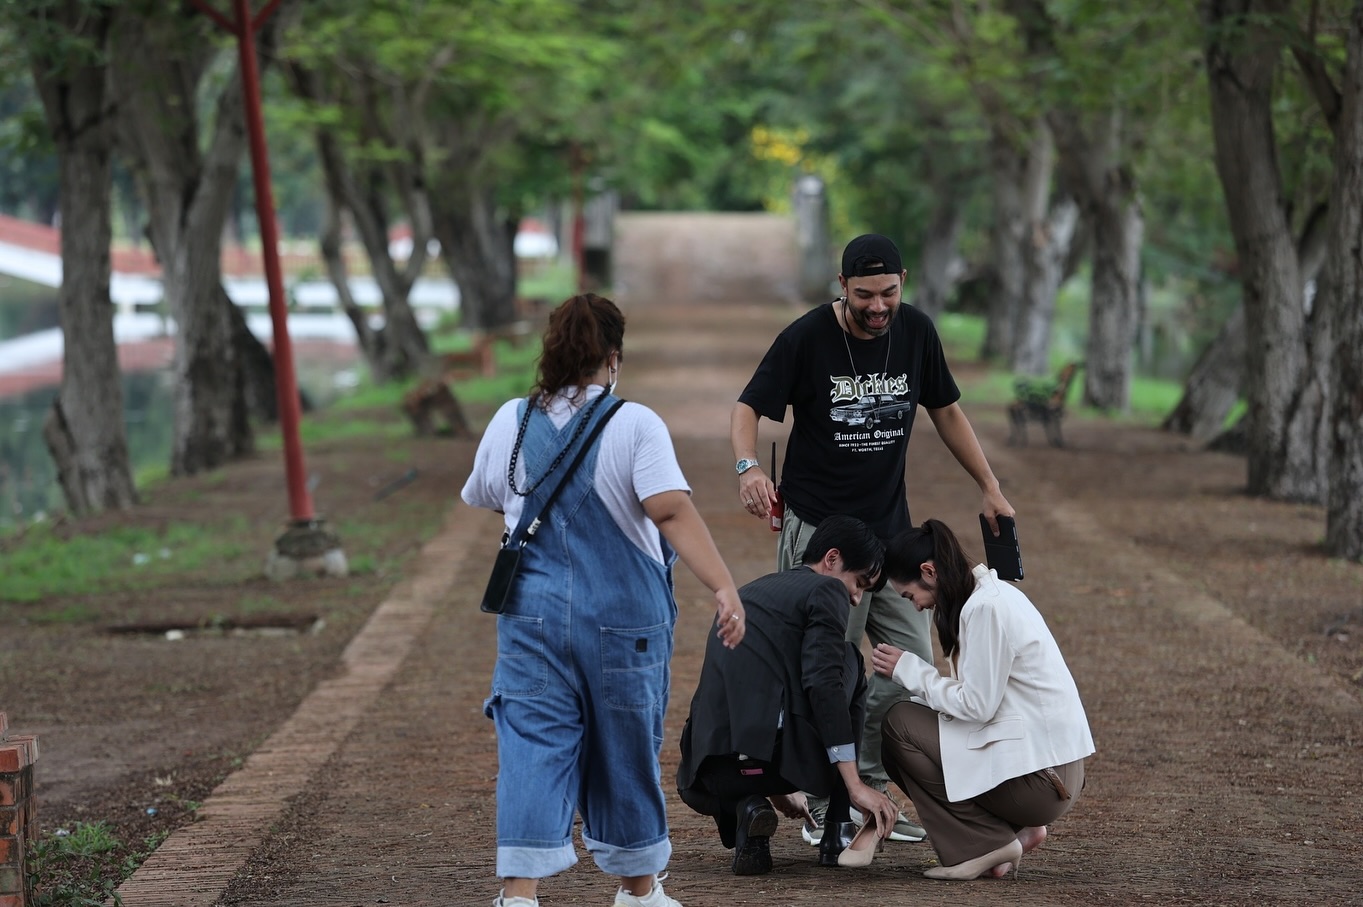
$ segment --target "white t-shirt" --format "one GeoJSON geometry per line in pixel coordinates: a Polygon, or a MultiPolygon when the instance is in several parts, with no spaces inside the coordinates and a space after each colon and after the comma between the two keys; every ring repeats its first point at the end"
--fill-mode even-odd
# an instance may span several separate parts
{"type": "MultiPolygon", "coordinates": [[[[641,550],[661,564],[663,560],[659,532],[645,514],[641,501],[653,495],[672,490],[691,492],[675,456],[667,426],[656,413],[641,404],[626,402],[614,415],[599,436],[594,489],[622,532],[641,550]]],[[[507,472],[518,427],[517,410],[520,400],[515,398],[503,404],[489,423],[475,456],[474,467],[460,495],[467,504],[504,512],[507,531],[513,530],[519,522],[526,498],[516,495],[507,484],[507,472]]],[[[567,388],[551,399],[548,415],[559,429],[581,408],[568,403],[576,388],[567,388]]],[[[529,482],[522,459],[517,460],[516,486],[524,490],[529,482]]],[[[605,391],[601,385],[589,385],[583,406],[605,391]]],[[[546,481],[551,489],[572,458],[567,458],[546,481]]]]}

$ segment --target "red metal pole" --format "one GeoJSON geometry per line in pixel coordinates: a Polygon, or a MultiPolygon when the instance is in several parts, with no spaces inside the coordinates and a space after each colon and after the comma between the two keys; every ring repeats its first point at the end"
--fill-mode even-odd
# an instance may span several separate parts
{"type": "Polygon", "coordinates": [[[287,315],[278,250],[278,234],[261,106],[261,93],[254,32],[260,20],[252,21],[248,0],[233,0],[252,169],[272,325],[276,385],[291,517],[296,525],[314,522],[314,511],[306,480],[306,474],[299,433],[300,409],[292,347],[288,331],[287,315]]]}

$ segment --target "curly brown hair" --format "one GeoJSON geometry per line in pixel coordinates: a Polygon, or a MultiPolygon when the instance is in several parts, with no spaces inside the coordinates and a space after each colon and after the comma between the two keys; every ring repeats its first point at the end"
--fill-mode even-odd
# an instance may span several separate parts
{"type": "Polygon", "coordinates": [[[612,300],[592,293],[571,296],[551,313],[537,367],[537,377],[530,393],[545,405],[550,397],[569,387],[576,387],[575,400],[585,394],[586,384],[613,352],[623,355],[624,315],[612,300]]]}

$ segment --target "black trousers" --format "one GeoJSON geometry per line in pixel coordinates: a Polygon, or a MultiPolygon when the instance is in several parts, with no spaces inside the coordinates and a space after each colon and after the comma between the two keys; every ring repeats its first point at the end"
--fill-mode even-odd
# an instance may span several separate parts
{"type": "MultiPolygon", "coordinates": [[[[677,791],[683,802],[699,814],[712,816],[716,822],[723,845],[727,848],[734,848],[737,823],[737,809],[740,802],[750,796],[768,796],[795,793],[799,787],[779,775],[773,763],[752,759],[740,759],[737,753],[706,757],[697,772],[693,786],[677,791]]],[[[840,774],[831,762],[828,767],[831,788],[826,822],[850,822],[850,802],[847,790],[840,774]]]]}

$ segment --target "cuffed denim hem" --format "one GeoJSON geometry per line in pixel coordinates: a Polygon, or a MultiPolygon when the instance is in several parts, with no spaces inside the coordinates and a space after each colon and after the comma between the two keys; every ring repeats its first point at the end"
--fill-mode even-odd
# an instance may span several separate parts
{"type": "Polygon", "coordinates": [[[600,869],[607,874],[625,877],[643,876],[659,873],[667,867],[672,853],[670,837],[666,835],[654,843],[634,848],[625,848],[593,840],[584,835],[584,843],[600,869]]]}
{"type": "Polygon", "coordinates": [[[499,878],[524,878],[537,879],[551,876],[567,869],[578,861],[572,844],[568,843],[561,846],[549,847],[497,846],[496,873],[499,878]]]}

